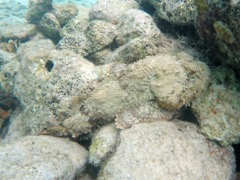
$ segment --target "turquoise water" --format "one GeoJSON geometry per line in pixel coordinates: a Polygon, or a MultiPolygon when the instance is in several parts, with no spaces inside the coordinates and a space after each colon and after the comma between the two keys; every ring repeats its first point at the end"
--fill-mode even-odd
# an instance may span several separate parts
{"type": "MultiPolygon", "coordinates": [[[[28,4],[28,0],[0,0],[0,26],[3,26],[9,24],[14,24],[23,23],[27,22],[25,18],[26,12],[27,14],[28,4]]],[[[74,3],[78,6],[83,6],[90,7],[94,5],[97,1],[98,0],[54,0],[54,2],[59,4],[64,3],[68,3],[70,2],[74,3]]]]}

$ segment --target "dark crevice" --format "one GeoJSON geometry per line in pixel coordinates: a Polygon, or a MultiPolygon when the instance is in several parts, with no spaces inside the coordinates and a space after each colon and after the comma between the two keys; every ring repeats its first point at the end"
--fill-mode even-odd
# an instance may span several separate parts
{"type": "Polygon", "coordinates": [[[51,73],[52,68],[53,70],[54,64],[51,60],[48,60],[45,65],[45,66],[49,73],[50,71],[51,73]]]}
{"type": "Polygon", "coordinates": [[[236,161],[236,172],[240,172],[240,144],[235,144],[233,145],[236,161]]]}
{"type": "Polygon", "coordinates": [[[177,113],[177,117],[175,118],[178,118],[180,120],[193,123],[197,125],[199,125],[198,119],[196,117],[192,111],[193,110],[189,107],[182,107],[177,113]]]}

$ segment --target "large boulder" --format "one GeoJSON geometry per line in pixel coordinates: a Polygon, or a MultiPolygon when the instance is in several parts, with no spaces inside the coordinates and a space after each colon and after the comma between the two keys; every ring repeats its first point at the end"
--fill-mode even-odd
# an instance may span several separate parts
{"type": "Polygon", "coordinates": [[[119,21],[117,25],[118,34],[116,40],[119,46],[127,43],[136,38],[141,37],[141,38],[145,37],[150,39],[154,44],[158,44],[162,35],[162,34],[154,22],[151,16],[143,11],[135,9],[131,9],[131,10],[124,12],[120,17],[119,21]]]}
{"type": "Polygon", "coordinates": [[[98,0],[98,1],[92,8],[89,14],[90,18],[90,20],[97,20],[95,19],[107,21],[112,23],[115,24],[119,21],[120,16],[125,12],[130,9],[137,9],[138,7],[138,3],[133,0],[98,0]]]}
{"type": "Polygon", "coordinates": [[[173,24],[178,25],[188,25],[192,24],[193,26],[193,23],[196,11],[196,8],[194,4],[194,0],[184,0],[186,1],[178,0],[149,0],[150,4],[156,9],[157,14],[160,18],[165,20],[173,24]]]}
{"type": "Polygon", "coordinates": [[[217,141],[221,144],[226,146],[227,145],[236,144],[240,142],[240,93],[240,83],[235,79],[235,75],[233,71],[225,67],[217,67],[213,72],[213,79],[211,85],[206,92],[192,103],[192,107],[196,116],[198,117],[201,128],[204,134],[209,138],[217,141]]]}
{"type": "Polygon", "coordinates": [[[16,142],[0,146],[0,167],[0,179],[17,179],[21,180],[32,179],[63,179],[72,180],[79,176],[84,170],[88,157],[88,152],[81,146],[77,144],[66,139],[57,138],[48,136],[28,136],[23,138],[16,142]]]}
{"type": "Polygon", "coordinates": [[[223,148],[213,141],[209,141],[205,136],[201,134],[199,129],[191,123],[175,120],[173,121],[162,121],[138,124],[129,129],[122,130],[120,133],[120,138],[118,148],[107,161],[100,171],[98,179],[100,180],[117,179],[137,179],[142,180],[151,178],[152,179],[161,179],[166,177],[170,180],[179,179],[184,179],[188,180],[197,179],[217,179],[222,180],[229,179],[233,179],[235,174],[235,159],[232,147],[223,148]]]}
{"type": "Polygon", "coordinates": [[[52,9],[52,0],[29,0],[29,2],[28,7],[29,5],[28,11],[26,17],[26,18],[29,22],[37,24],[44,14],[52,9]]]}
{"type": "Polygon", "coordinates": [[[76,6],[72,3],[67,3],[62,5],[57,5],[57,4],[53,6],[53,8],[52,13],[56,16],[58,20],[62,27],[63,26],[66,24],[78,14],[78,10],[76,6]]]}
{"type": "Polygon", "coordinates": [[[61,25],[59,21],[56,16],[52,13],[45,13],[39,23],[39,28],[41,32],[49,38],[56,42],[57,41],[58,41],[60,37],[59,32],[60,34],[61,25]]]}
{"type": "Polygon", "coordinates": [[[58,43],[57,47],[60,49],[67,49],[84,56],[100,51],[106,48],[112,44],[117,33],[115,25],[112,24],[108,22],[97,20],[88,23],[86,27],[82,24],[76,24],[77,27],[81,27],[85,30],[76,31],[76,30],[71,33],[66,33],[62,40],[58,43]]]}
{"type": "Polygon", "coordinates": [[[22,42],[24,42],[28,40],[34,35],[35,35],[37,30],[35,25],[26,23],[22,23],[22,24],[11,25],[5,26],[0,27],[0,41],[3,41],[8,42],[10,40],[16,40],[22,42]]]}

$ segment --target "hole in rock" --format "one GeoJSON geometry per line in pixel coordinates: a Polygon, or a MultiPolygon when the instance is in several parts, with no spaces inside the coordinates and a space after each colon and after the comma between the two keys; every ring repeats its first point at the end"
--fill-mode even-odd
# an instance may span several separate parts
{"type": "Polygon", "coordinates": [[[49,73],[50,71],[51,73],[52,68],[53,70],[54,64],[51,60],[48,60],[45,65],[45,66],[49,73]]]}
{"type": "Polygon", "coordinates": [[[85,172],[88,174],[89,174],[89,176],[93,179],[97,179],[100,168],[101,167],[97,167],[91,164],[87,164],[85,172]]]}
{"type": "Polygon", "coordinates": [[[191,108],[189,107],[183,107],[177,112],[176,117],[176,118],[180,119],[180,120],[189,122],[193,123],[197,125],[199,125],[199,123],[197,119],[193,113],[191,108]]]}
{"type": "Polygon", "coordinates": [[[240,172],[240,143],[239,144],[235,144],[233,145],[236,161],[236,172],[240,172]]]}

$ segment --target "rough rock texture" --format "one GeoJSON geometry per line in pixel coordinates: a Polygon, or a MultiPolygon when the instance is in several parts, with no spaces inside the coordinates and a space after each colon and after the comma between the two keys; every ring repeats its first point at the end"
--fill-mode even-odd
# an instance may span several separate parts
{"type": "Polygon", "coordinates": [[[1,50],[0,51],[0,87],[1,91],[3,91],[6,93],[11,93],[13,92],[14,80],[16,74],[18,70],[19,64],[16,54],[12,53],[5,52],[1,50]]]}
{"type": "Polygon", "coordinates": [[[13,93],[14,79],[18,70],[19,66],[19,63],[17,59],[16,54],[12,53],[5,52],[1,50],[0,51],[0,130],[2,126],[5,120],[6,120],[10,117],[11,113],[12,110],[15,109],[18,104],[18,100],[14,97],[13,93]]]}
{"type": "Polygon", "coordinates": [[[188,104],[194,98],[200,94],[207,87],[210,73],[208,67],[204,63],[194,60],[193,57],[185,53],[180,53],[174,56],[167,54],[162,54],[155,56],[149,57],[129,66],[125,72],[125,76],[122,76],[119,81],[122,88],[127,90],[128,96],[132,96],[134,102],[134,99],[141,99],[145,101],[150,101],[152,92],[157,99],[160,107],[165,109],[174,110],[178,109],[184,105],[188,104]]]}
{"type": "Polygon", "coordinates": [[[114,151],[118,135],[118,131],[113,123],[108,125],[104,126],[97,130],[97,132],[95,132],[93,136],[91,145],[89,149],[89,162],[95,166],[99,166],[110,154],[111,153],[114,151]]]}
{"type": "Polygon", "coordinates": [[[239,143],[240,141],[240,92],[240,84],[235,78],[233,71],[222,67],[218,67],[213,73],[214,75],[212,84],[206,92],[195,101],[193,101],[192,107],[195,113],[198,118],[203,132],[208,138],[219,141],[223,145],[230,145],[234,143],[239,143]]]}
{"type": "Polygon", "coordinates": [[[122,14],[117,25],[118,34],[116,40],[116,42],[120,45],[121,45],[125,44],[138,37],[145,38],[145,37],[151,39],[153,44],[158,44],[162,35],[160,31],[155,24],[151,16],[146,13],[143,11],[135,9],[132,9],[122,14]]]}
{"type": "Polygon", "coordinates": [[[58,125],[64,120],[72,116],[78,111],[80,102],[84,100],[85,96],[89,93],[94,86],[98,78],[98,75],[95,71],[95,66],[91,63],[78,55],[68,51],[62,51],[47,49],[43,47],[42,48],[35,46],[30,47],[26,42],[26,46],[22,46],[23,50],[19,49],[19,57],[21,60],[21,64],[17,75],[15,79],[14,94],[21,102],[25,109],[23,113],[15,118],[27,125],[28,131],[32,134],[38,133],[45,128],[49,126],[58,125]]]}
{"type": "Polygon", "coordinates": [[[63,26],[66,24],[78,14],[78,10],[76,6],[75,5],[71,3],[66,3],[68,4],[58,5],[54,5],[53,8],[53,14],[55,14],[55,16],[56,16],[58,20],[62,27],[63,26]]]}
{"type": "MultiPolygon", "coordinates": [[[[239,72],[240,68],[240,30],[239,32],[240,24],[240,15],[239,10],[240,12],[239,0],[235,0],[225,1],[224,0],[212,1],[200,0],[202,1],[196,1],[195,3],[197,7],[198,15],[195,21],[195,26],[198,33],[208,47],[212,52],[213,56],[220,58],[222,63],[230,65],[239,72]]],[[[214,60],[219,60],[218,58],[214,60]]]]}
{"type": "Polygon", "coordinates": [[[27,41],[28,39],[36,33],[36,26],[31,24],[24,23],[22,24],[12,25],[0,27],[0,41],[4,41],[6,42],[10,40],[17,40],[23,42],[27,41]]]}
{"type": "Polygon", "coordinates": [[[196,8],[194,4],[194,0],[184,0],[186,1],[180,0],[149,0],[150,4],[154,5],[153,6],[156,10],[158,16],[163,19],[173,24],[180,25],[186,25],[193,24],[194,19],[196,12],[196,8]]]}
{"type": "Polygon", "coordinates": [[[75,18],[71,20],[60,30],[60,35],[62,39],[65,36],[79,32],[81,32],[81,33],[85,31],[85,30],[88,25],[88,20],[86,19],[83,20],[78,18],[75,18]]]}
{"type": "Polygon", "coordinates": [[[96,65],[102,65],[107,64],[111,62],[111,57],[113,54],[112,50],[108,48],[101,50],[97,52],[90,54],[87,58],[91,61],[96,65]]]}
{"type": "Polygon", "coordinates": [[[123,130],[120,133],[120,141],[116,151],[105,164],[100,172],[98,179],[102,179],[106,180],[111,179],[137,179],[142,180],[151,178],[152,179],[161,179],[165,177],[170,180],[173,179],[217,179],[221,180],[230,179],[234,179],[235,163],[235,159],[232,147],[225,148],[221,147],[214,142],[208,140],[201,134],[196,126],[190,123],[175,120],[173,121],[162,121],[151,123],[138,124],[129,129],[123,130]]]}
{"type": "Polygon", "coordinates": [[[104,21],[94,20],[96,21],[91,21],[88,26],[85,30],[85,34],[90,46],[90,52],[88,53],[92,53],[101,50],[111,44],[116,36],[117,32],[116,31],[116,26],[110,23],[104,21]]]}
{"type": "Polygon", "coordinates": [[[0,167],[0,179],[25,179],[63,179],[70,180],[75,178],[81,174],[87,161],[88,156],[88,152],[84,148],[77,144],[66,139],[62,139],[48,136],[28,136],[18,141],[11,144],[0,146],[0,167]]]}
{"type": "Polygon", "coordinates": [[[29,22],[34,23],[38,23],[40,19],[41,19],[44,14],[52,9],[52,0],[29,0],[29,5],[27,6],[29,6],[26,18],[29,22]]]}
{"type": "Polygon", "coordinates": [[[59,37],[59,31],[60,33],[61,26],[57,18],[54,14],[50,13],[46,13],[42,18],[39,23],[39,28],[43,34],[50,38],[50,39],[55,40],[59,39],[60,35],[59,37]]]}
{"type": "Polygon", "coordinates": [[[73,32],[73,33],[65,35],[59,42],[57,45],[57,48],[60,49],[70,50],[80,55],[85,57],[86,56],[89,54],[90,49],[88,40],[85,36],[83,32],[73,32]]]}
{"type": "Polygon", "coordinates": [[[135,62],[146,57],[147,56],[151,56],[155,55],[159,53],[158,47],[149,40],[148,38],[138,37],[123,45],[116,49],[112,54],[112,55],[109,60],[111,62],[116,61],[128,64],[135,62]]]}
{"type": "MultiPolygon", "coordinates": [[[[89,97],[81,104],[81,108],[83,112],[89,116],[91,120],[98,124],[101,123],[106,124],[104,123],[112,122],[115,118],[116,114],[120,111],[126,106],[128,105],[126,99],[128,95],[124,90],[122,90],[118,82],[114,81],[108,81],[102,83],[92,91],[89,97]]],[[[129,102],[129,106],[132,103],[134,102],[129,102]]]]}
{"type": "Polygon", "coordinates": [[[130,128],[132,125],[140,123],[158,121],[163,121],[171,120],[173,117],[174,113],[172,112],[165,111],[158,109],[154,108],[151,106],[147,104],[136,107],[133,107],[129,108],[129,107],[125,109],[118,114],[117,115],[115,121],[116,127],[119,129],[123,129],[130,128]]]}
{"type": "Polygon", "coordinates": [[[109,46],[113,41],[116,35],[116,29],[115,25],[112,24],[104,21],[97,20],[95,21],[90,21],[88,25],[84,31],[76,31],[63,37],[63,38],[58,44],[58,48],[61,49],[68,49],[73,51],[84,56],[88,56],[86,55],[91,54],[101,50],[109,46]]]}
{"type": "Polygon", "coordinates": [[[97,20],[95,19],[107,21],[112,23],[115,24],[119,21],[120,16],[128,10],[131,9],[136,9],[138,8],[138,4],[133,0],[98,0],[98,1],[92,8],[89,14],[90,20],[97,20]]]}
{"type": "Polygon", "coordinates": [[[206,88],[208,84],[210,76],[208,67],[203,63],[196,60],[191,56],[185,53],[180,53],[175,56],[167,54],[163,54],[146,58],[130,65],[120,64],[112,64],[100,67],[98,68],[103,68],[105,75],[109,77],[104,80],[90,93],[88,98],[82,103],[80,110],[90,118],[92,122],[99,125],[114,121],[115,117],[121,113],[127,108],[135,108],[142,105],[149,105],[157,110],[159,107],[167,110],[174,111],[185,105],[188,105],[193,99],[201,94],[206,88]]]}

